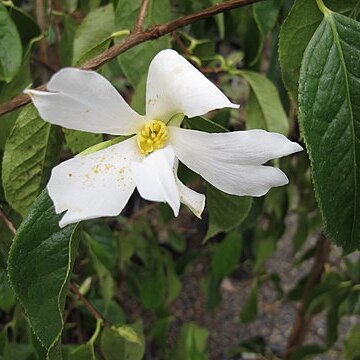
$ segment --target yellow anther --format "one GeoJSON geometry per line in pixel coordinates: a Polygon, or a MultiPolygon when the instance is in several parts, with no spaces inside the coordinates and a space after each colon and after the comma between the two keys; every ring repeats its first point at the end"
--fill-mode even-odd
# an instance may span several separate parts
{"type": "Polygon", "coordinates": [[[141,152],[147,155],[158,149],[162,148],[166,143],[169,137],[167,128],[165,124],[161,121],[156,120],[152,120],[147,122],[143,128],[139,131],[137,137],[137,141],[139,148],[141,152]]]}

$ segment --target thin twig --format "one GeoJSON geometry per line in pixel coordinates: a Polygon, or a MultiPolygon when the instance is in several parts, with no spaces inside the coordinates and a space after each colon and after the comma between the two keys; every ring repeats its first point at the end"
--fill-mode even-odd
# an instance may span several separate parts
{"type": "Polygon", "coordinates": [[[317,251],[315,256],[313,265],[309,273],[298,309],[288,341],[285,357],[287,360],[292,353],[302,345],[312,321],[312,315],[307,313],[306,310],[309,303],[309,297],[312,290],[317,286],[321,279],[331,249],[331,245],[329,241],[323,233],[321,233],[318,243],[317,251]]]}
{"type": "Polygon", "coordinates": [[[0,217],[3,221],[9,230],[15,235],[16,233],[16,229],[12,222],[8,219],[2,210],[0,208],[0,217]]]}
{"type": "MultiPolygon", "coordinates": [[[[143,31],[137,33],[133,32],[122,42],[111,47],[98,56],[88,62],[81,67],[82,69],[91,70],[95,70],[104,64],[116,57],[120,54],[137,45],[146,41],[159,38],[180,28],[195,22],[235,8],[255,3],[264,0],[230,0],[225,2],[218,4],[195,13],[187,15],[173,21],[163,24],[155,25],[143,31]]],[[[31,102],[29,95],[21,94],[8,102],[0,105],[0,116],[12,111],[31,102]]],[[[39,90],[46,90],[46,84],[44,84],[35,89],[39,90]]]]}
{"type": "Polygon", "coordinates": [[[140,8],[138,17],[133,31],[134,33],[138,33],[142,31],[143,29],[144,22],[148,5],[149,4],[149,0],[142,0],[142,2],[140,8]]]}
{"type": "Polygon", "coordinates": [[[73,284],[75,283],[70,283],[70,288],[78,298],[78,299],[82,301],[85,306],[93,316],[97,319],[101,319],[105,324],[110,325],[111,325],[111,323],[105,319],[103,315],[97,311],[78,289],[77,285],[73,284]]]}

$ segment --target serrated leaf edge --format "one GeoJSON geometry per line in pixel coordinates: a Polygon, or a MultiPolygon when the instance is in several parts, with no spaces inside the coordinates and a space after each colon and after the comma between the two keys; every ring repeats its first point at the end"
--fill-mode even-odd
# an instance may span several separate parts
{"type": "MultiPolygon", "coordinates": [[[[64,325],[64,322],[61,309],[60,308],[61,304],[60,303],[60,299],[63,294],[64,289],[70,277],[71,266],[72,260],[71,261],[72,241],[75,233],[78,228],[78,222],[72,231],[69,243],[69,260],[68,262],[66,276],[62,286],[61,286],[59,294],[57,298],[58,300],[58,308],[61,320],[61,325],[62,323],[61,329],[52,343],[48,349],[43,342],[37,334],[28,315],[26,308],[21,298],[17,294],[16,290],[13,286],[9,270],[10,266],[9,265],[9,261],[6,263],[8,264],[6,269],[7,273],[8,281],[11,288],[14,292],[25,313],[27,319],[30,327],[41,345],[41,346],[47,350],[47,359],[50,360],[48,357],[50,352],[54,347],[61,336],[64,325]]],[[[10,247],[8,259],[11,257],[14,244],[14,237],[11,247],[10,247]]]]}

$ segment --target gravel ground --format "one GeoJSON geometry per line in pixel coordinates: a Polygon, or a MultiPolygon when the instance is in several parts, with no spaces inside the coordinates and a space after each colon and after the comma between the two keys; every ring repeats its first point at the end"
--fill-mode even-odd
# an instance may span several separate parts
{"type": "MultiPolygon", "coordinates": [[[[277,300],[277,294],[274,288],[266,282],[262,287],[259,296],[259,313],[255,321],[247,324],[241,323],[239,316],[240,312],[246,301],[251,287],[251,281],[250,277],[225,279],[221,285],[222,302],[213,312],[205,312],[205,299],[202,280],[206,271],[206,265],[200,263],[188,269],[183,282],[184,286],[180,295],[171,306],[176,320],[171,325],[169,336],[169,344],[174,344],[181,324],[191,321],[204,326],[210,330],[209,341],[209,360],[216,360],[229,359],[229,351],[237,347],[240,342],[256,336],[264,337],[274,352],[282,352],[285,348],[296,313],[296,304],[290,301],[286,302],[277,300]]],[[[298,267],[293,266],[292,237],[293,226],[288,226],[288,230],[278,244],[277,250],[265,264],[266,270],[279,274],[282,280],[283,286],[286,291],[292,288],[302,276],[308,272],[312,263],[312,259],[298,267]]],[[[321,356],[313,357],[319,360],[337,360],[341,359],[342,344],[344,335],[349,331],[354,324],[360,321],[360,316],[344,317],[339,324],[339,331],[340,337],[333,350],[321,356]]],[[[324,315],[320,314],[314,318],[305,343],[321,343],[324,335],[326,326],[324,315]]],[[[310,247],[316,240],[315,236],[307,241],[305,248],[310,247]]],[[[339,251],[335,249],[332,254],[338,255],[339,251]]]]}

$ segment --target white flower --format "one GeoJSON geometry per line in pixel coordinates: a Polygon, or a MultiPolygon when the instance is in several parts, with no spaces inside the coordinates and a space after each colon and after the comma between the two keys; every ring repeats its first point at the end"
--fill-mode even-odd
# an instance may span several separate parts
{"type": "Polygon", "coordinates": [[[264,195],[271,187],[287,184],[288,180],[285,174],[277,168],[261,165],[270,160],[302,150],[301,146],[276,133],[271,133],[261,130],[239,131],[228,133],[207,133],[179,128],[179,124],[171,125],[170,119],[175,115],[181,113],[189,117],[202,115],[212,110],[228,107],[238,109],[238,105],[232,104],[223,93],[194,67],[174,50],[163,50],[155,56],[149,67],[146,96],[146,115],[142,116],[133,111],[110,83],[96,72],[70,68],[63,69],[52,77],[47,86],[48,92],[27,90],[42,118],[51,123],[78,130],[116,135],[136,135],[122,142],[91,154],[76,157],[60,164],[53,169],[47,188],[57,213],[67,211],[60,222],[60,227],[83,220],[104,216],[115,216],[121,212],[136,187],[142,197],[148,200],[168,203],[177,217],[181,203],[186,204],[199,218],[204,208],[205,197],[182,184],[176,174],[179,160],[214,186],[228,194],[258,196],[264,195]]]}

